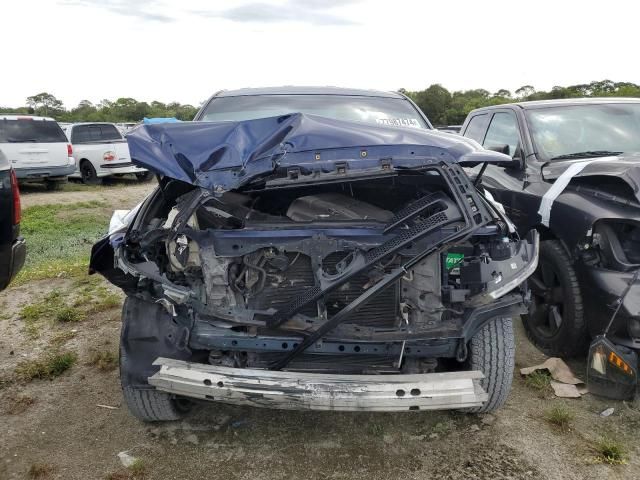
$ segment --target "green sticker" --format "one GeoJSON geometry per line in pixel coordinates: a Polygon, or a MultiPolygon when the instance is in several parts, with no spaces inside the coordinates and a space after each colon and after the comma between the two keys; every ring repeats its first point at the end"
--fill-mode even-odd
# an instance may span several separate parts
{"type": "Polygon", "coordinates": [[[448,253],[446,259],[446,270],[450,270],[455,267],[463,260],[464,256],[464,254],[458,253],[448,253]]]}

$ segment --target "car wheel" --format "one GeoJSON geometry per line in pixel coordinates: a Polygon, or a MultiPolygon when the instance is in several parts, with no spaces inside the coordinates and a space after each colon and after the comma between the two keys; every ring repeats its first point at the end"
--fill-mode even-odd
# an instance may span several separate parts
{"type": "Polygon", "coordinates": [[[154,176],[153,172],[148,171],[146,172],[136,173],[135,175],[138,181],[143,182],[150,181],[154,176]]]}
{"type": "Polygon", "coordinates": [[[87,160],[83,160],[80,165],[80,169],[81,179],[84,184],[92,185],[96,185],[100,183],[100,180],[93,165],[87,160]]]}
{"type": "Polygon", "coordinates": [[[570,357],[584,353],[588,344],[588,336],[584,316],[583,304],[578,281],[571,259],[561,243],[555,239],[541,242],[538,268],[527,282],[533,295],[528,314],[523,316],[523,323],[527,336],[536,347],[549,356],[570,357]]]}
{"type": "Polygon", "coordinates": [[[175,421],[181,419],[191,408],[192,402],[187,399],[179,398],[167,393],[156,390],[150,385],[133,384],[130,380],[133,368],[132,361],[126,354],[126,350],[123,346],[126,333],[130,330],[125,327],[135,320],[132,315],[137,315],[144,311],[153,313],[155,305],[151,304],[150,307],[140,300],[132,298],[127,298],[123,307],[121,338],[119,355],[120,365],[120,378],[124,401],[132,415],[145,422],[175,421]]]}
{"type": "Polygon", "coordinates": [[[512,318],[494,318],[487,323],[473,336],[468,345],[468,356],[465,367],[469,370],[479,370],[483,372],[485,377],[479,383],[488,395],[488,400],[480,407],[464,409],[465,412],[474,413],[481,413],[494,411],[504,405],[511,389],[514,368],[515,350],[515,341],[512,322],[512,318]]]}

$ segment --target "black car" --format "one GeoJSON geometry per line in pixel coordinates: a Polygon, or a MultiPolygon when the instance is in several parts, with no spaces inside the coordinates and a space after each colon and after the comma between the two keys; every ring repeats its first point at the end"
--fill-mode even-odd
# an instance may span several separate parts
{"type": "Polygon", "coordinates": [[[513,162],[508,156],[486,151],[464,138],[436,132],[413,103],[400,94],[355,90],[286,88],[224,92],[207,101],[194,122],[141,126],[127,136],[133,162],[161,176],[158,188],[123,225],[93,247],[91,267],[126,292],[121,345],[121,379],[125,400],[132,413],[143,420],[176,420],[191,398],[265,407],[336,410],[403,411],[445,408],[496,409],[505,402],[513,378],[514,344],[511,317],[525,311],[526,290],[519,287],[536,267],[538,242],[535,230],[523,240],[508,221],[470,182],[460,165],[513,162]]]}
{"type": "Polygon", "coordinates": [[[19,190],[16,175],[5,155],[0,151],[0,290],[5,289],[23,266],[26,254],[26,244],[24,239],[19,236],[21,212],[19,190]]]}
{"type": "Polygon", "coordinates": [[[518,162],[507,168],[488,165],[481,178],[482,184],[505,209],[507,214],[522,233],[534,227],[541,235],[539,268],[529,281],[533,297],[528,315],[524,317],[524,326],[531,341],[548,355],[571,356],[585,352],[588,339],[606,332],[615,343],[637,351],[640,347],[640,285],[636,282],[640,265],[640,119],[640,99],[582,99],[524,102],[477,109],[468,114],[461,133],[488,148],[506,153],[518,162]]]}

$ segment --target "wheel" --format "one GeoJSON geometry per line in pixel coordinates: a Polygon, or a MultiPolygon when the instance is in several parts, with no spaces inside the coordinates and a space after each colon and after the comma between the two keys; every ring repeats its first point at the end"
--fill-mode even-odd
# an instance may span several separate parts
{"type": "Polygon", "coordinates": [[[494,411],[504,405],[510,392],[513,377],[515,354],[515,341],[512,322],[512,318],[494,318],[487,323],[473,336],[468,345],[468,356],[465,367],[469,370],[481,370],[485,376],[479,383],[488,394],[488,401],[482,406],[463,410],[470,413],[481,413],[494,411]]]}
{"type": "Polygon", "coordinates": [[[177,398],[167,393],[156,390],[146,382],[146,376],[151,373],[147,371],[156,355],[151,352],[151,357],[127,355],[129,348],[127,335],[134,337],[140,334],[137,326],[140,322],[138,316],[144,314],[144,319],[153,318],[158,312],[157,305],[149,304],[138,299],[128,297],[124,302],[122,317],[123,324],[121,334],[119,357],[120,363],[120,378],[124,401],[132,415],[141,420],[147,422],[172,421],[181,419],[190,409],[192,405],[188,399],[177,398]],[[139,377],[141,372],[145,372],[141,375],[143,379],[139,377]]]}
{"type": "Polygon", "coordinates": [[[46,190],[51,191],[58,191],[62,190],[66,181],[56,181],[50,180],[52,181],[47,181],[45,182],[45,186],[46,190]]]}
{"type": "Polygon", "coordinates": [[[135,175],[138,181],[143,182],[150,181],[154,176],[153,172],[147,171],[146,172],[136,173],[135,175]]]}
{"type": "Polygon", "coordinates": [[[523,325],[530,341],[540,350],[548,356],[569,357],[576,356],[585,352],[588,344],[588,336],[579,284],[570,257],[560,242],[556,240],[541,241],[538,268],[527,282],[533,295],[528,315],[523,316],[523,325]]]}
{"type": "Polygon", "coordinates": [[[87,160],[83,160],[80,164],[80,171],[81,179],[84,184],[93,185],[98,185],[101,181],[97,175],[96,171],[92,164],[87,160]]]}

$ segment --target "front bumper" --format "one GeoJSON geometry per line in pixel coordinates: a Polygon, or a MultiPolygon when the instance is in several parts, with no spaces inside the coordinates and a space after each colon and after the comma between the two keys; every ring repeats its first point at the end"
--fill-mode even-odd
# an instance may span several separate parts
{"type": "MultiPolygon", "coordinates": [[[[581,283],[589,325],[589,331],[593,337],[602,333],[612,316],[618,300],[624,292],[626,288],[633,279],[634,272],[621,272],[596,267],[584,268],[581,283]]],[[[611,330],[613,334],[609,336],[617,343],[640,351],[640,336],[633,336],[630,331],[630,327],[634,322],[640,324],[640,282],[635,282],[630,288],[621,306],[611,330]]]]}
{"type": "Polygon", "coordinates": [[[181,396],[232,404],[281,409],[299,410],[376,411],[397,411],[455,409],[481,406],[489,398],[478,382],[484,375],[479,371],[399,375],[343,375],[232,368],[161,358],[153,363],[161,369],[147,380],[159,390],[181,396]]]}

